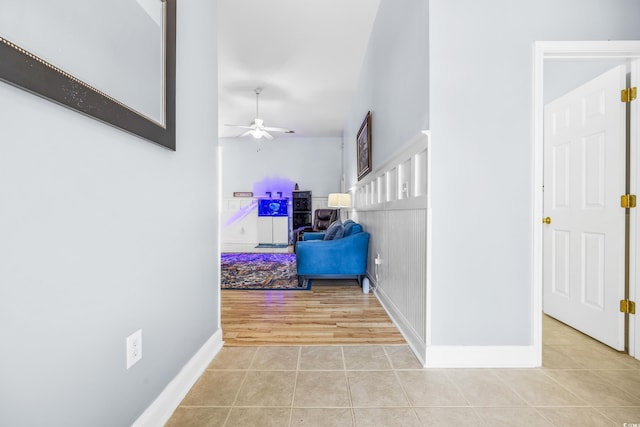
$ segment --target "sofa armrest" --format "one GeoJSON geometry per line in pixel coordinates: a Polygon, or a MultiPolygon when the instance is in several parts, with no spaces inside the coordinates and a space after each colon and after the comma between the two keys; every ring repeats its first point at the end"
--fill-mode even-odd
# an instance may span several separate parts
{"type": "Polygon", "coordinates": [[[305,241],[314,240],[323,240],[326,233],[322,232],[305,232],[303,236],[303,240],[305,241]]]}

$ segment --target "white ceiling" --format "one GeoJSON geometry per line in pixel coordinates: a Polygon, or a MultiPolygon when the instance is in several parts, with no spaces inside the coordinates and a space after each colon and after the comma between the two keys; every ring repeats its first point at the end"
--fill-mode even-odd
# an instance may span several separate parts
{"type": "Polygon", "coordinates": [[[219,137],[232,137],[241,134],[242,130],[224,126],[228,124],[249,125],[255,117],[256,106],[254,88],[263,87],[260,97],[260,115],[266,126],[290,128],[295,134],[272,134],[277,138],[300,137],[340,137],[342,132],[380,0],[220,0],[218,8],[219,42],[218,50],[219,70],[219,137]]]}

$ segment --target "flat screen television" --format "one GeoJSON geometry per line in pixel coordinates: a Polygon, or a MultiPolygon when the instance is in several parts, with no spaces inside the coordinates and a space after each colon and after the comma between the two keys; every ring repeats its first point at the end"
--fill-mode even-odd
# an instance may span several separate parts
{"type": "Polygon", "coordinates": [[[260,199],[258,205],[258,216],[288,216],[288,199],[260,199]]]}

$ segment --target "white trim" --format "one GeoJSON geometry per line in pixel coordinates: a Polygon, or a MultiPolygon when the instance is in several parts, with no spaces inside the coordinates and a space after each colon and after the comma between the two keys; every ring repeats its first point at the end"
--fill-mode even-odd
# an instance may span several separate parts
{"type": "Polygon", "coordinates": [[[607,59],[620,58],[640,58],[640,52],[638,49],[638,41],[634,40],[628,40],[626,41],[545,41],[535,42],[536,49],[540,49],[543,54],[545,59],[552,60],[587,60],[609,58],[607,59]]]}
{"type": "Polygon", "coordinates": [[[422,338],[417,334],[415,332],[412,325],[408,322],[392,301],[387,296],[383,289],[379,289],[375,288],[374,294],[391,319],[394,324],[403,336],[416,357],[420,362],[422,366],[426,366],[425,361],[426,348],[422,338]]]}
{"type": "Polygon", "coordinates": [[[542,295],[543,273],[543,243],[542,239],[543,195],[542,189],[543,183],[543,112],[544,104],[543,91],[544,47],[542,43],[537,42],[534,50],[533,89],[533,136],[532,157],[533,161],[532,176],[533,217],[532,222],[532,242],[533,246],[532,257],[532,276],[533,283],[531,296],[533,305],[532,316],[532,327],[533,345],[536,350],[538,366],[542,366],[542,295]]]}
{"type": "MultiPolygon", "coordinates": [[[[543,175],[543,104],[544,60],[575,60],[609,58],[640,58],[640,41],[547,41],[534,43],[533,80],[533,176],[532,183],[533,209],[532,241],[533,245],[532,262],[533,269],[532,322],[533,346],[537,361],[536,366],[541,366],[542,342],[542,265],[543,243],[542,239],[543,197],[542,191],[543,175]]],[[[630,290],[635,290],[636,295],[640,294],[637,282],[639,278],[636,274],[634,279],[630,286],[630,290]]],[[[631,240],[632,245],[631,253],[638,254],[638,248],[634,246],[639,241],[635,234],[631,240]]],[[[636,343],[635,336],[629,333],[629,349],[635,348],[636,343]]],[[[636,259],[632,258],[630,271],[635,271],[638,263],[633,264],[636,259]]],[[[637,220],[632,214],[632,229],[637,220]]],[[[640,319],[636,319],[636,327],[640,327],[640,319]]],[[[640,358],[640,354],[636,354],[636,358],[640,358]]]]}
{"type": "Polygon", "coordinates": [[[537,366],[537,349],[533,346],[431,346],[427,348],[426,357],[426,368],[528,368],[537,366]]]}
{"type": "Polygon", "coordinates": [[[221,329],[218,329],[205,343],[187,363],[147,409],[142,414],[132,425],[132,427],[144,427],[148,426],[152,427],[165,425],[175,410],[182,401],[191,388],[223,346],[222,335],[221,329]]]}
{"type": "Polygon", "coordinates": [[[422,132],[428,137],[427,148],[428,155],[427,160],[428,177],[427,186],[427,198],[426,229],[427,236],[426,249],[427,254],[426,265],[426,302],[425,348],[422,353],[425,359],[421,360],[423,366],[426,366],[426,359],[427,349],[431,346],[432,338],[432,323],[431,319],[432,307],[432,244],[433,237],[432,228],[432,202],[431,191],[432,187],[431,183],[432,157],[432,137],[429,129],[422,132]]]}
{"type": "Polygon", "coordinates": [[[399,167],[406,162],[411,163],[411,170],[407,175],[415,178],[416,169],[415,156],[423,151],[427,151],[427,163],[429,163],[430,131],[422,131],[407,142],[403,149],[379,167],[352,186],[349,190],[352,194],[354,210],[361,211],[367,211],[421,209],[426,209],[430,195],[428,194],[430,169],[426,170],[427,188],[427,194],[416,194],[411,184],[408,189],[409,194],[400,197],[396,181],[394,188],[385,186],[385,193],[382,200],[373,201],[367,191],[380,179],[385,179],[387,173],[391,173],[395,179],[399,179],[399,167]]]}

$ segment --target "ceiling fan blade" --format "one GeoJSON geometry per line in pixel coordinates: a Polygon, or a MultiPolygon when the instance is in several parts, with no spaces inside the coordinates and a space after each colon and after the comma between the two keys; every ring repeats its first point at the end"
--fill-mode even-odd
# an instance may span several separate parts
{"type": "Polygon", "coordinates": [[[250,126],[242,125],[226,124],[223,126],[228,126],[233,127],[245,129],[255,129],[255,127],[254,125],[250,126]]]}
{"type": "Polygon", "coordinates": [[[289,129],[276,127],[263,127],[262,129],[267,131],[276,132],[290,133],[294,133],[295,132],[289,129]]]}
{"type": "Polygon", "coordinates": [[[257,139],[259,139],[263,137],[269,140],[273,140],[275,138],[267,132],[278,132],[291,134],[296,132],[286,128],[272,127],[265,127],[263,119],[259,118],[259,96],[263,88],[256,88],[254,91],[256,95],[256,115],[254,120],[250,126],[227,124],[224,125],[248,130],[238,137],[242,137],[250,135],[257,139]]]}

